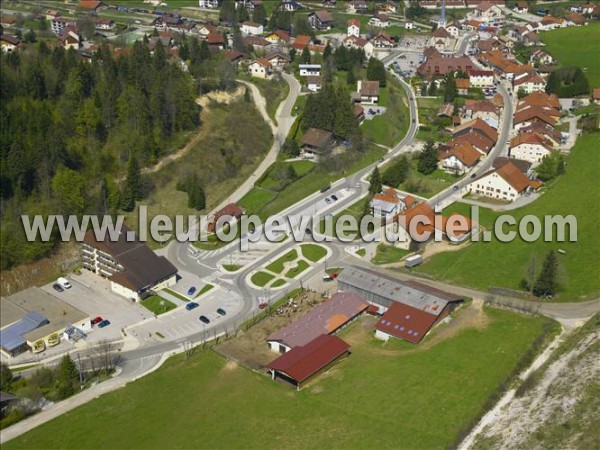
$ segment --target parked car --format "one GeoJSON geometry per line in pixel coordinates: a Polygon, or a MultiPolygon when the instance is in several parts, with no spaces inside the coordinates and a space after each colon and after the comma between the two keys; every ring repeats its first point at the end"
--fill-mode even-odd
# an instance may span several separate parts
{"type": "Polygon", "coordinates": [[[189,296],[194,295],[197,289],[197,288],[193,286],[188,289],[187,294],[189,296]]]}
{"type": "Polygon", "coordinates": [[[103,320],[104,319],[100,316],[96,317],[97,318],[92,319],[91,323],[92,325],[96,325],[102,322],[103,320]]]}
{"type": "Polygon", "coordinates": [[[329,204],[332,202],[331,198],[327,197],[326,199],[325,197],[325,201],[328,205],[329,204]]]}
{"type": "Polygon", "coordinates": [[[52,287],[55,291],[59,292],[63,292],[65,290],[57,283],[56,283],[52,285],[52,287]]]}
{"type": "Polygon", "coordinates": [[[206,316],[202,315],[199,318],[200,321],[206,324],[209,324],[210,322],[210,318],[209,320],[206,316]]]}
{"type": "Polygon", "coordinates": [[[62,277],[61,277],[57,279],[57,284],[59,284],[62,288],[66,289],[70,289],[72,287],[70,283],[66,278],[62,277]]]}
{"type": "Polygon", "coordinates": [[[224,309],[220,308],[218,308],[216,312],[220,315],[223,316],[227,315],[226,314],[226,311],[224,309]]]}
{"type": "Polygon", "coordinates": [[[328,275],[324,275],[326,276],[323,276],[323,281],[326,282],[330,282],[334,281],[334,278],[328,275]]]}
{"type": "Polygon", "coordinates": [[[455,191],[459,189],[459,186],[455,185],[454,187],[453,185],[453,190],[455,191]]]}
{"type": "Polygon", "coordinates": [[[190,311],[198,307],[199,305],[198,303],[194,302],[190,302],[185,305],[187,306],[185,306],[188,311],[190,311]]]}
{"type": "Polygon", "coordinates": [[[103,328],[108,326],[112,323],[110,321],[105,319],[106,320],[102,320],[98,325],[99,328],[103,328]]]}
{"type": "Polygon", "coordinates": [[[259,309],[265,309],[268,305],[268,303],[267,302],[263,302],[259,304],[259,309]]]}
{"type": "Polygon", "coordinates": [[[335,195],[331,195],[331,199],[334,201],[337,201],[338,199],[339,198],[335,195]]]}

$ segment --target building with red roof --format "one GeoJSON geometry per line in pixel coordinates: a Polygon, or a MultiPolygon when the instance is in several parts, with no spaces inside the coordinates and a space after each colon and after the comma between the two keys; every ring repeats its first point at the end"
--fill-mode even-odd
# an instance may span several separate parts
{"type": "Polygon", "coordinates": [[[295,348],[279,357],[266,366],[273,380],[279,379],[296,386],[299,391],[302,384],[308,380],[332,365],[337,360],[343,356],[348,355],[350,347],[347,343],[338,337],[326,334],[322,334],[304,345],[295,347],[295,348]]]}
{"type": "Polygon", "coordinates": [[[220,218],[226,218],[239,219],[243,215],[244,211],[241,207],[234,203],[230,203],[217,212],[216,212],[211,220],[207,226],[208,232],[215,232],[218,222],[220,218]]]}
{"type": "Polygon", "coordinates": [[[438,316],[402,303],[397,302],[393,304],[382,316],[375,326],[375,337],[382,340],[386,341],[391,337],[402,339],[414,344],[418,344],[425,336],[437,321],[442,319],[447,316],[447,312],[438,316]]]}

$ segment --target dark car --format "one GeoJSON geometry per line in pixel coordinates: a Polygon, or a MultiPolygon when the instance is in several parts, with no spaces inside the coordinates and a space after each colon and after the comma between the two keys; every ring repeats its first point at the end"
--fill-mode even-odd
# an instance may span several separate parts
{"type": "Polygon", "coordinates": [[[337,201],[338,199],[339,198],[335,195],[331,195],[331,199],[334,201],[337,201]]]}
{"type": "Polygon", "coordinates": [[[412,123],[416,123],[416,119],[412,119],[412,123]]]}
{"type": "Polygon", "coordinates": [[[307,233],[305,234],[311,235],[312,233],[311,229],[310,228],[306,228],[305,232],[307,233]]]}
{"type": "Polygon", "coordinates": [[[91,321],[91,322],[92,325],[96,325],[102,322],[103,320],[103,318],[99,316],[95,318],[91,321]]]}
{"type": "Polygon", "coordinates": [[[186,308],[189,312],[190,311],[198,307],[199,305],[198,303],[194,302],[190,302],[186,304],[186,308]]]}
{"type": "Polygon", "coordinates": [[[189,288],[187,292],[187,295],[191,296],[192,294],[193,296],[197,289],[197,288],[192,286],[192,287],[189,288]]]}
{"type": "Polygon", "coordinates": [[[477,174],[475,173],[471,175],[471,178],[476,178],[477,176],[477,174]]]}
{"type": "Polygon", "coordinates": [[[211,323],[210,322],[210,318],[209,320],[206,316],[203,315],[199,317],[199,320],[204,323],[207,324],[211,323]]]}
{"type": "Polygon", "coordinates": [[[226,311],[224,309],[220,308],[218,308],[216,312],[220,315],[223,316],[227,315],[226,314],[226,311]]]}
{"type": "Polygon", "coordinates": [[[52,287],[55,291],[59,292],[63,292],[64,290],[62,286],[61,286],[57,283],[56,283],[52,285],[52,287]]]}
{"type": "Polygon", "coordinates": [[[103,328],[110,325],[112,323],[108,320],[102,320],[98,325],[99,328],[103,328]]]}
{"type": "Polygon", "coordinates": [[[459,188],[459,186],[455,185],[454,187],[453,185],[453,190],[458,190],[459,188]]]}

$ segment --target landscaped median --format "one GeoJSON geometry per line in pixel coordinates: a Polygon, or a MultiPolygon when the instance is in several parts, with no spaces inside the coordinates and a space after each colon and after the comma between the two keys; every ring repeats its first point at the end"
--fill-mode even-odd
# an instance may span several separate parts
{"type": "Polygon", "coordinates": [[[256,271],[249,275],[248,281],[253,285],[260,288],[279,288],[284,286],[291,280],[296,278],[307,270],[313,265],[325,259],[328,255],[329,251],[326,247],[316,244],[300,244],[273,261],[264,268],[256,271]]]}

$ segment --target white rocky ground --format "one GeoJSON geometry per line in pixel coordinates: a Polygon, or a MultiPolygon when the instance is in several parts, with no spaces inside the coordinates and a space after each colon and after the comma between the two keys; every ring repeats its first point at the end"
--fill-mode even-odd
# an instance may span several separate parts
{"type": "MultiPolygon", "coordinates": [[[[537,382],[520,397],[512,390],[505,395],[491,414],[486,415],[476,430],[463,444],[460,448],[505,449],[589,448],[599,444],[600,437],[597,428],[600,399],[598,395],[600,387],[600,331],[597,326],[584,333],[579,333],[575,345],[555,360],[550,356],[550,363],[542,367],[543,373],[537,378],[537,382]]],[[[562,339],[569,339],[569,335],[562,334],[562,339]]]]}

